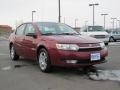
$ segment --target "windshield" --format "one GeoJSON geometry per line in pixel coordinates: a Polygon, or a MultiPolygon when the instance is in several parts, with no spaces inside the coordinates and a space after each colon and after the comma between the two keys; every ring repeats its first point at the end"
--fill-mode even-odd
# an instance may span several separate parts
{"type": "Polygon", "coordinates": [[[37,25],[39,28],[39,29],[43,35],[69,35],[76,34],[74,35],[78,34],[76,31],[69,26],[65,24],[55,23],[46,23],[42,22],[44,23],[40,22],[42,23],[37,23],[37,25]]]}
{"type": "Polygon", "coordinates": [[[103,27],[101,26],[88,26],[88,31],[92,32],[97,31],[105,31],[103,27]]]}

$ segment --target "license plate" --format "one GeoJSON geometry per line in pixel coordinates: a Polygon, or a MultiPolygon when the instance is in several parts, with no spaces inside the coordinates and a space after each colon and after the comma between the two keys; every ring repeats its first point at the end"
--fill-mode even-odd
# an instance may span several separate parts
{"type": "Polygon", "coordinates": [[[100,53],[92,53],[91,56],[91,61],[96,61],[100,60],[100,53]]]}

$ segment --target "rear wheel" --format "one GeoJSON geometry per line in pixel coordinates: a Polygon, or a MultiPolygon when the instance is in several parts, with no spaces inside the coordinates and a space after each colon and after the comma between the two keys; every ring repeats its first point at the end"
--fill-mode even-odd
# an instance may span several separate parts
{"type": "Polygon", "coordinates": [[[14,45],[11,45],[10,50],[10,56],[12,60],[18,60],[19,59],[19,55],[17,55],[17,54],[14,47],[12,46],[14,45]]]}
{"type": "Polygon", "coordinates": [[[40,69],[42,72],[46,72],[47,73],[51,71],[51,64],[50,59],[48,55],[48,53],[46,49],[42,48],[43,49],[40,49],[38,56],[39,65],[40,69]]]}

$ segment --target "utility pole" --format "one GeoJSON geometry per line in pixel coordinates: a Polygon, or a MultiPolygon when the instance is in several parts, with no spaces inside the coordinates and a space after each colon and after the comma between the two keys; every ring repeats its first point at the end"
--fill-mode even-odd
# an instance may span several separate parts
{"type": "Polygon", "coordinates": [[[93,4],[90,4],[88,5],[93,7],[93,27],[95,24],[95,6],[100,5],[97,3],[93,4]]]}
{"type": "Polygon", "coordinates": [[[113,21],[112,25],[113,23],[113,30],[115,30],[115,20],[118,18],[111,18],[113,21]]]}
{"type": "Polygon", "coordinates": [[[62,1],[58,0],[58,5],[59,11],[58,22],[61,23],[61,2],[62,1]]]}
{"type": "Polygon", "coordinates": [[[32,11],[32,22],[34,22],[34,13],[37,11],[32,11]]]}
{"type": "Polygon", "coordinates": [[[106,15],[109,15],[107,14],[102,14],[100,15],[104,16],[104,30],[106,27],[105,28],[106,25],[106,15]]]}

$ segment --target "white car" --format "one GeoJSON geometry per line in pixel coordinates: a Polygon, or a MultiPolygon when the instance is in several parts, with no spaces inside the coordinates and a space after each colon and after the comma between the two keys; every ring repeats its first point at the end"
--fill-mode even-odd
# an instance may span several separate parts
{"type": "Polygon", "coordinates": [[[113,31],[112,31],[108,34],[110,34],[109,41],[111,42],[115,42],[113,41],[117,42],[115,41],[120,40],[120,31],[115,30],[113,31]]]}
{"type": "Polygon", "coordinates": [[[107,44],[108,46],[109,39],[109,35],[104,29],[102,26],[84,26],[86,27],[82,27],[80,31],[81,36],[82,35],[86,35],[100,40],[104,42],[106,46],[107,44]]]}

